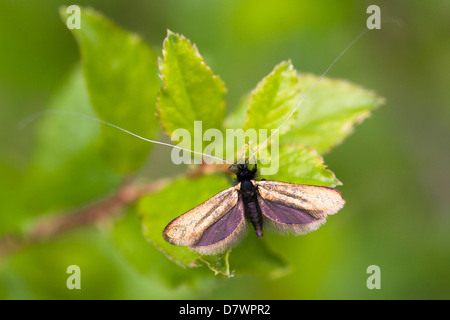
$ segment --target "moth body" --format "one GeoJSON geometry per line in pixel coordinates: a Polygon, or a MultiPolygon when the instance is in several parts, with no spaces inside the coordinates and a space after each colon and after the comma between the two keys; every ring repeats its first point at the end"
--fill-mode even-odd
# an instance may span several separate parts
{"type": "Polygon", "coordinates": [[[244,212],[246,217],[252,224],[258,237],[263,237],[262,223],[263,223],[261,210],[258,203],[257,196],[257,190],[251,180],[245,180],[240,183],[240,195],[242,199],[244,206],[244,212]]]}

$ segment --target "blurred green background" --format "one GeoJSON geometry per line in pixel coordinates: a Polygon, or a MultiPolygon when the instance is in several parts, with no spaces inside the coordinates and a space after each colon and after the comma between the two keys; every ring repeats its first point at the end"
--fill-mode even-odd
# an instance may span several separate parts
{"type": "MultiPolygon", "coordinates": [[[[137,33],[159,52],[167,29],[183,34],[196,44],[207,63],[226,82],[228,112],[264,76],[280,61],[290,59],[298,70],[320,74],[365,25],[367,7],[372,4],[380,5],[383,24],[382,29],[369,32],[336,64],[328,76],[346,79],[375,91],[386,99],[386,103],[367,120],[341,145],[325,156],[325,162],[344,184],[340,189],[347,202],[345,208],[317,232],[298,238],[267,235],[267,242],[279,249],[291,264],[291,273],[274,279],[263,275],[244,275],[231,278],[208,276],[191,277],[197,270],[183,269],[170,262],[155,248],[147,245],[148,271],[136,267],[120,248],[128,237],[121,235],[120,241],[109,231],[114,220],[72,230],[42,243],[30,245],[0,256],[0,299],[297,299],[450,299],[450,195],[449,191],[450,137],[450,26],[448,1],[346,1],[344,5],[339,1],[259,0],[224,0],[106,1],[77,1],[79,5],[93,7],[124,28],[137,33]],[[66,269],[71,263],[81,266],[81,290],[68,290],[66,269]],[[366,268],[377,264],[381,270],[381,290],[368,290],[366,268]],[[165,270],[175,270],[170,281],[164,277],[165,270]]],[[[76,42],[61,20],[58,11],[59,6],[74,4],[66,1],[0,0],[0,236],[25,233],[39,216],[78,207],[112,192],[118,185],[119,179],[91,154],[70,154],[70,148],[54,148],[90,138],[79,119],[65,119],[80,129],[68,134],[61,125],[56,132],[46,132],[45,125],[57,120],[52,116],[35,122],[23,130],[18,130],[18,123],[27,116],[64,101],[57,94],[80,59],[76,42]],[[52,140],[51,150],[43,151],[47,139],[52,140]]],[[[168,161],[170,150],[155,147],[148,165],[140,174],[151,180],[180,170],[168,161]]],[[[86,97],[74,97],[74,104],[86,97]]]]}

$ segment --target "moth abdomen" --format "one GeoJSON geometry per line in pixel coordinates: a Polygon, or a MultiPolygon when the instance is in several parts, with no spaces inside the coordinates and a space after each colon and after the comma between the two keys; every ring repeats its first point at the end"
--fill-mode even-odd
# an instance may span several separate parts
{"type": "Polygon", "coordinates": [[[252,224],[258,237],[262,237],[263,236],[262,221],[263,223],[262,217],[257,199],[255,197],[255,201],[253,201],[246,203],[244,201],[245,213],[246,215],[249,220],[252,224]]]}
{"type": "Polygon", "coordinates": [[[244,211],[247,218],[252,224],[258,237],[263,237],[262,222],[262,214],[257,200],[258,194],[257,190],[251,180],[245,180],[241,182],[240,191],[244,205],[244,211]]]}

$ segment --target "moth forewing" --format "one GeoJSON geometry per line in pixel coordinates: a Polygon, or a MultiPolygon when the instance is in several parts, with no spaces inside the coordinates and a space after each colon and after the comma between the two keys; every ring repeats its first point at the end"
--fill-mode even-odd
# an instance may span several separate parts
{"type": "Polygon", "coordinates": [[[171,221],[166,227],[163,232],[163,236],[165,240],[173,244],[181,246],[192,246],[198,241],[207,228],[220,219],[234,207],[238,201],[238,185],[224,190],[220,192],[204,202],[171,221]]]}
{"type": "Polygon", "coordinates": [[[277,181],[270,181],[265,180],[261,181],[253,181],[254,185],[258,188],[258,191],[262,198],[273,202],[285,205],[289,207],[305,210],[307,211],[317,218],[323,218],[327,215],[335,214],[337,212],[342,208],[345,202],[340,193],[340,192],[332,188],[322,186],[306,185],[289,183],[277,181]]]}
{"type": "Polygon", "coordinates": [[[302,235],[318,229],[326,220],[326,215],[335,213],[343,206],[345,202],[338,191],[334,189],[326,187],[295,184],[276,181],[252,181],[258,189],[259,196],[258,201],[263,218],[265,228],[280,233],[291,233],[295,235],[302,235]]]}
{"type": "Polygon", "coordinates": [[[303,235],[318,229],[320,226],[326,222],[325,216],[318,218],[303,210],[285,206],[281,204],[272,202],[259,197],[258,200],[262,214],[264,227],[269,230],[282,234],[287,234],[291,233],[295,235],[303,235]]]}
{"type": "Polygon", "coordinates": [[[216,254],[221,253],[237,245],[245,235],[247,230],[247,222],[245,216],[243,201],[239,199],[237,204],[219,220],[208,227],[195,244],[188,247],[192,250],[205,255],[216,254]]]}

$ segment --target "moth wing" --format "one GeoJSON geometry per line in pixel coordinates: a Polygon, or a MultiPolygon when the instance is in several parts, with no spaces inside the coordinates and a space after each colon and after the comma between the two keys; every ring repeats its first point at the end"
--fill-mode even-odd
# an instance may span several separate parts
{"type": "Polygon", "coordinates": [[[190,246],[191,249],[201,254],[214,254],[221,253],[238,244],[245,234],[247,229],[247,222],[245,217],[243,201],[239,199],[236,205],[232,208],[216,222],[215,222],[206,229],[196,243],[190,246]]]}
{"type": "Polygon", "coordinates": [[[257,186],[259,195],[258,201],[263,217],[263,225],[269,229],[282,233],[286,233],[290,232],[296,235],[306,234],[319,228],[326,220],[327,215],[334,214],[342,208],[345,202],[340,194],[337,190],[328,187],[296,184],[276,181],[254,181],[255,186],[257,186]]]}
{"type": "Polygon", "coordinates": [[[219,220],[233,208],[235,207],[238,202],[238,191],[237,186],[233,186],[218,193],[209,199],[178,217],[171,221],[166,227],[163,232],[164,239],[170,243],[181,246],[193,246],[200,238],[206,229],[219,220]]]}

